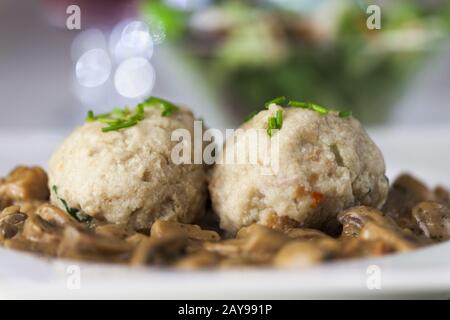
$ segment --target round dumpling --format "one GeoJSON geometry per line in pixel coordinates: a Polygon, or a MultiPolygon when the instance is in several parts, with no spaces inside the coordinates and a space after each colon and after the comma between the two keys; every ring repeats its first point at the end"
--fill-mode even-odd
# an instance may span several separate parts
{"type": "Polygon", "coordinates": [[[336,214],[343,209],[357,205],[366,205],[380,208],[385,201],[388,190],[388,181],[385,175],[385,166],[383,156],[359,122],[353,117],[340,117],[336,111],[323,114],[312,110],[299,108],[282,108],[275,104],[271,104],[268,110],[262,111],[241,127],[225,144],[224,153],[229,152],[228,148],[237,148],[243,145],[248,147],[236,151],[245,153],[244,158],[250,159],[251,153],[265,151],[260,149],[276,141],[278,145],[278,169],[271,174],[263,174],[262,163],[254,163],[232,164],[228,163],[216,164],[211,175],[209,188],[214,209],[220,219],[221,227],[232,234],[242,227],[254,223],[283,228],[294,226],[299,227],[336,228],[338,224],[336,214]],[[281,109],[283,116],[282,128],[270,136],[266,134],[261,136],[266,140],[256,146],[239,142],[248,138],[248,132],[253,129],[267,130],[268,123],[281,109]]]}
{"type": "Polygon", "coordinates": [[[177,142],[171,141],[172,131],[179,129],[187,129],[193,137],[194,118],[191,112],[181,108],[169,116],[163,116],[159,108],[146,108],[144,119],[131,127],[109,132],[101,132],[106,125],[97,121],[89,122],[78,128],[68,137],[51,158],[49,168],[49,185],[52,191],[51,198],[53,203],[64,208],[61,198],[66,201],[68,207],[79,210],[84,214],[113,223],[126,223],[136,229],[148,229],[157,218],[188,223],[192,222],[203,213],[207,194],[206,178],[204,166],[196,164],[173,164],[171,157],[171,150],[177,142]]]}

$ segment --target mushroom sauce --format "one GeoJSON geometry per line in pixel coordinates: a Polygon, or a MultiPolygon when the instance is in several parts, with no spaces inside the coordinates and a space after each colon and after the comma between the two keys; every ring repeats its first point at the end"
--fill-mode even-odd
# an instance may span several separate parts
{"type": "Polygon", "coordinates": [[[234,238],[223,236],[213,215],[208,215],[196,224],[183,224],[170,221],[156,220],[150,230],[132,230],[131,226],[109,223],[95,219],[87,219],[81,222],[74,215],[50,204],[47,174],[40,167],[17,167],[6,177],[0,180],[0,242],[4,247],[49,256],[100,262],[108,262],[133,265],[147,265],[166,266],[186,269],[255,266],[295,267],[299,268],[339,259],[379,256],[392,253],[409,251],[424,246],[450,239],[450,193],[441,186],[430,191],[423,183],[409,175],[401,175],[391,186],[386,203],[381,211],[371,207],[357,206],[342,211],[337,217],[341,227],[339,234],[292,225],[281,225],[265,226],[254,224],[240,229],[234,238]]]}

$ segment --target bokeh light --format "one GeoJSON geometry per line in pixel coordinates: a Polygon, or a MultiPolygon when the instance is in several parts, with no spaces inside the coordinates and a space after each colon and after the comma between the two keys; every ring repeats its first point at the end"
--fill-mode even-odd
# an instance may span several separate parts
{"type": "Polygon", "coordinates": [[[124,60],[117,68],[114,78],[114,84],[118,93],[127,98],[134,98],[143,97],[149,94],[153,87],[155,80],[155,72],[151,64],[147,59],[140,57],[134,57],[124,60]]]}
{"type": "Polygon", "coordinates": [[[78,60],[76,64],[75,70],[75,74],[78,81],[82,86],[89,87],[96,87],[104,83],[109,77],[111,73],[111,62],[107,52],[104,50],[99,48],[95,48],[88,51],[83,54],[78,60]]]}
{"type": "Polygon", "coordinates": [[[106,51],[108,50],[107,43],[104,33],[100,30],[95,28],[91,28],[83,31],[78,34],[74,39],[72,43],[71,50],[71,57],[73,62],[76,63],[83,54],[92,49],[98,48],[103,49],[106,51]]]}
{"type": "Polygon", "coordinates": [[[149,30],[149,26],[145,22],[139,21],[133,21],[126,24],[121,33],[120,39],[115,43],[114,50],[112,51],[117,61],[122,61],[125,59],[132,57],[144,57],[150,59],[153,53],[153,41],[149,30]]]}

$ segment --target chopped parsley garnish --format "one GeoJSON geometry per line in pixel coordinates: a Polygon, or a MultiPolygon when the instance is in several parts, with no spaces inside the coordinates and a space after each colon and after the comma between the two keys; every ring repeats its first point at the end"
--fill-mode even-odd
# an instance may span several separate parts
{"type": "Polygon", "coordinates": [[[139,122],[137,121],[129,121],[127,122],[118,122],[110,124],[108,127],[102,128],[102,132],[106,132],[115,131],[122,129],[131,127],[137,124],[139,122]]]}
{"type": "Polygon", "coordinates": [[[276,129],[281,129],[283,122],[283,111],[281,110],[277,110],[276,115],[276,122],[277,126],[278,126],[280,127],[276,129]]]}
{"type": "Polygon", "coordinates": [[[150,97],[150,98],[143,102],[142,104],[146,107],[157,107],[161,109],[162,111],[161,115],[164,117],[172,115],[175,112],[179,110],[179,107],[166,100],[160,98],[154,97],[150,97]]]}
{"type": "Polygon", "coordinates": [[[279,96],[281,97],[277,97],[265,103],[265,108],[267,109],[272,104],[274,104],[278,105],[283,106],[282,104],[286,101],[286,97],[284,96],[279,96]]]}
{"type": "Polygon", "coordinates": [[[289,101],[288,106],[291,107],[307,109],[315,111],[323,115],[324,115],[330,112],[330,109],[327,108],[313,103],[307,102],[293,101],[289,101]]]}
{"type": "MultiPolygon", "coordinates": [[[[265,109],[268,109],[271,104],[275,104],[282,107],[289,107],[306,109],[311,110],[317,112],[322,115],[325,115],[331,112],[336,112],[340,118],[344,118],[352,116],[352,111],[338,111],[327,108],[314,103],[291,100],[286,104],[286,97],[282,96],[273,99],[265,103],[265,109]]],[[[283,121],[283,114],[281,110],[278,110],[275,117],[273,116],[268,118],[268,125],[267,132],[269,136],[272,136],[272,130],[277,129],[281,129],[283,121]]],[[[243,122],[246,122],[253,118],[259,111],[254,111],[245,118],[243,122]]]]}
{"type": "Polygon", "coordinates": [[[68,214],[76,220],[80,222],[88,222],[92,219],[91,217],[81,213],[78,209],[74,208],[71,208],[64,199],[59,197],[58,193],[58,189],[56,185],[53,185],[52,189],[56,196],[59,201],[61,202],[65,209],[68,214]]]}
{"type": "Polygon", "coordinates": [[[275,116],[272,116],[268,118],[268,122],[267,133],[272,138],[273,130],[282,128],[283,120],[283,111],[281,110],[277,110],[275,116]]]}
{"type": "Polygon", "coordinates": [[[102,132],[107,132],[114,131],[125,128],[131,127],[135,125],[140,121],[144,119],[144,110],[143,106],[138,106],[134,113],[130,111],[128,107],[122,109],[116,108],[110,113],[102,114],[95,116],[93,112],[89,111],[86,118],[86,121],[89,122],[97,121],[109,125],[103,128],[102,127],[102,132]]]}
{"type": "Polygon", "coordinates": [[[95,117],[93,111],[91,110],[89,110],[87,114],[86,121],[87,122],[91,122],[95,121],[95,117]]]}
{"type": "MultiPolygon", "coordinates": [[[[264,104],[265,109],[269,109],[269,107],[271,104],[275,104],[281,106],[286,102],[286,97],[284,96],[280,96],[282,97],[277,97],[265,103],[264,104]]],[[[260,112],[256,110],[257,111],[254,111],[244,118],[244,123],[249,121],[260,112]]]]}
{"type": "Polygon", "coordinates": [[[145,107],[159,107],[162,111],[161,116],[166,117],[171,115],[180,108],[165,100],[155,97],[151,97],[140,104],[139,103],[133,113],[127,106],[123,109],[115,108],[109,113],[102,114],[95,116],[92,110],[88,111],[86,119],[87,122],[99,121],[100,122],[109,125],[101,129],[103,133],[109,132],[131,127],[136,125],[145,118],[145,107]]]}
{"type": "MultiPolygon", "coordinates": [[[[284,104],[286,101],[286,97],[282,96],[273,99],[265,103],[265,106],[266,110],[271,104],[276,104],[283,107],[287,106],[288,107],[301,108],[310,110],[315,111],[323,115],[327,114],[328,113],[333,110],[327,108],[314,103],[291,100],[285,106],[284,104]]],[[[339,112],[340,117],[345,117],[351,115],[351,111],[345,111],[341,112],[339,112]]]]}
{"type": "Polygon", "coordinates": [[[338,113],[339,117],[343,118],[352,116],[352,111],[341,111],[338,113]]]}
{"type": "Polygon", "coordinates": [[[123,108],[125,109],[115,108],[113,109],[111,113],[117,115],[117,116],[121,116],[123,117],[127,116],[131,114],[131,112],[128,107],[123,108]]]}

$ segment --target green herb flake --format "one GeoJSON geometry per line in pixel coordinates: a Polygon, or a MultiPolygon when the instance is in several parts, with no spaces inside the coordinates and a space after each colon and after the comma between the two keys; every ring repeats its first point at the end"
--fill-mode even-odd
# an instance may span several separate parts
{"type": "Polygon", "coordinates": [[[59,201],[61,202],[65,209],[68,214],[73,218],[79,222],[88,222],[92,219],[91,217],[81,213],[78,209],[70,207],[65,199],[59,197],[58,193],[58,189],[56,185],[52,185],[52,189],[56,196],[59,201]]]}
{"type": "Polygon", "coordinates": [[[110,118],[112,114],[113,113],[105,113],[95,116],[95,120],[104,119],[110,118]]]}
{"type": "Polygon", "coordinates": [[[297,101],[292,101],[292,100],[288,102],[288,106],[290,107],[299,108],[310,109],[309,103],[297,101]]]}
{"type": "Polygon", "coordinates": [[[103,128],[102,127],[102,132],[106,133],[107,132],[116,131],[121,129],[128,128],[134,126],[139,122],[137,121],[127,121],[129,122],[124,122],[120,123],[112,124],[110,126],[103,128]]]}
{"type": "Polygon", "coordinates": [[[283,122],[283,112],[282,110],[278,110],[276,113],[276,124],[279,130],[280,129],[281,129],[283,122]]]}
{"type": "Polygon", "coordinates": [[[179,107],[166,100],[152,96],[150,98],[143,102],[144,107],[157,107],[161,109],[162,111],[161,116],[166,117],[171,116],[174,112],[179,111],[179,107]]]}
{"type": "Polygon", "coordinates": [[[131,114],[130,108],[126,107],[124,109],[116,108],[113,109],[111,113],[113,115],[115,115],[121,117],[125,117],[131,114]]]}
{"type": "Polygon", "coordinates": [[[95,121],[95,117],[93,111],[91,110],[89,110],[86,117],[86,122],[91,122],[95,121]]]}
{"type": "Polygon", "coordinates": [[[265,108],[268,109],[271,104],[275,104],[278,105],[283,106],[286,100],[286,97],[284,96],[279,96],[281,97],[277,97],[265,103],[265,108]]]}
{"type": "Polygon", "coordinates": [[[293,101],[289,101],[288,106],[298,108],[308,109],[314,111],[318,112],[319,114],[324,115],[328,114],[330,111],[331,110],[327,108],[313,103],[307,102],[293,101]]]}
{"type": "Polygon", "coordinates": [[[125,120],[124,119],[116,118],[98,118],[97,121],[99,121],[99,122],[111,125],[116,125],[125,122],[125,120]]]}
{"type": "Polygon", "coordinates": [[[339,117],[344,118],[352,116],[352,111],[340,111],[338,114],[339,117]]]}
{"type": "Polygon", "coordinates": [[[315,104],[311,104],[311,108],[312,110],[317,112],[323,115],[327,114],[330,110],[326,108],[315,104]]]}
{"type": "Polygon", "coordinates": [[[164,117],[170,116],[180,108],[165,100],[155,97],[151,97],[142,103],[138,104],[134,111],[131,111],[127,106],[123,109],[118,108],[114,108],[110,113],[106,113],[95,116],[92,110],[87,113],[86,121],[89,122],[97,121],[109,125],[101,129],[104,133],[131,127],[136,125],[145,118],[145,107],[159,107],[162,111],[161,115],[164,117]]]}
{"type": "Polygon", "coordinates": [[[276,115],[274,116],[269,117],[268,120],[267,134],[268,134],[271,138],[273,134],[273,130],[280,129],[282,128],[283,120],[283,111],[281,110],[277,110],[276,115]]]}

